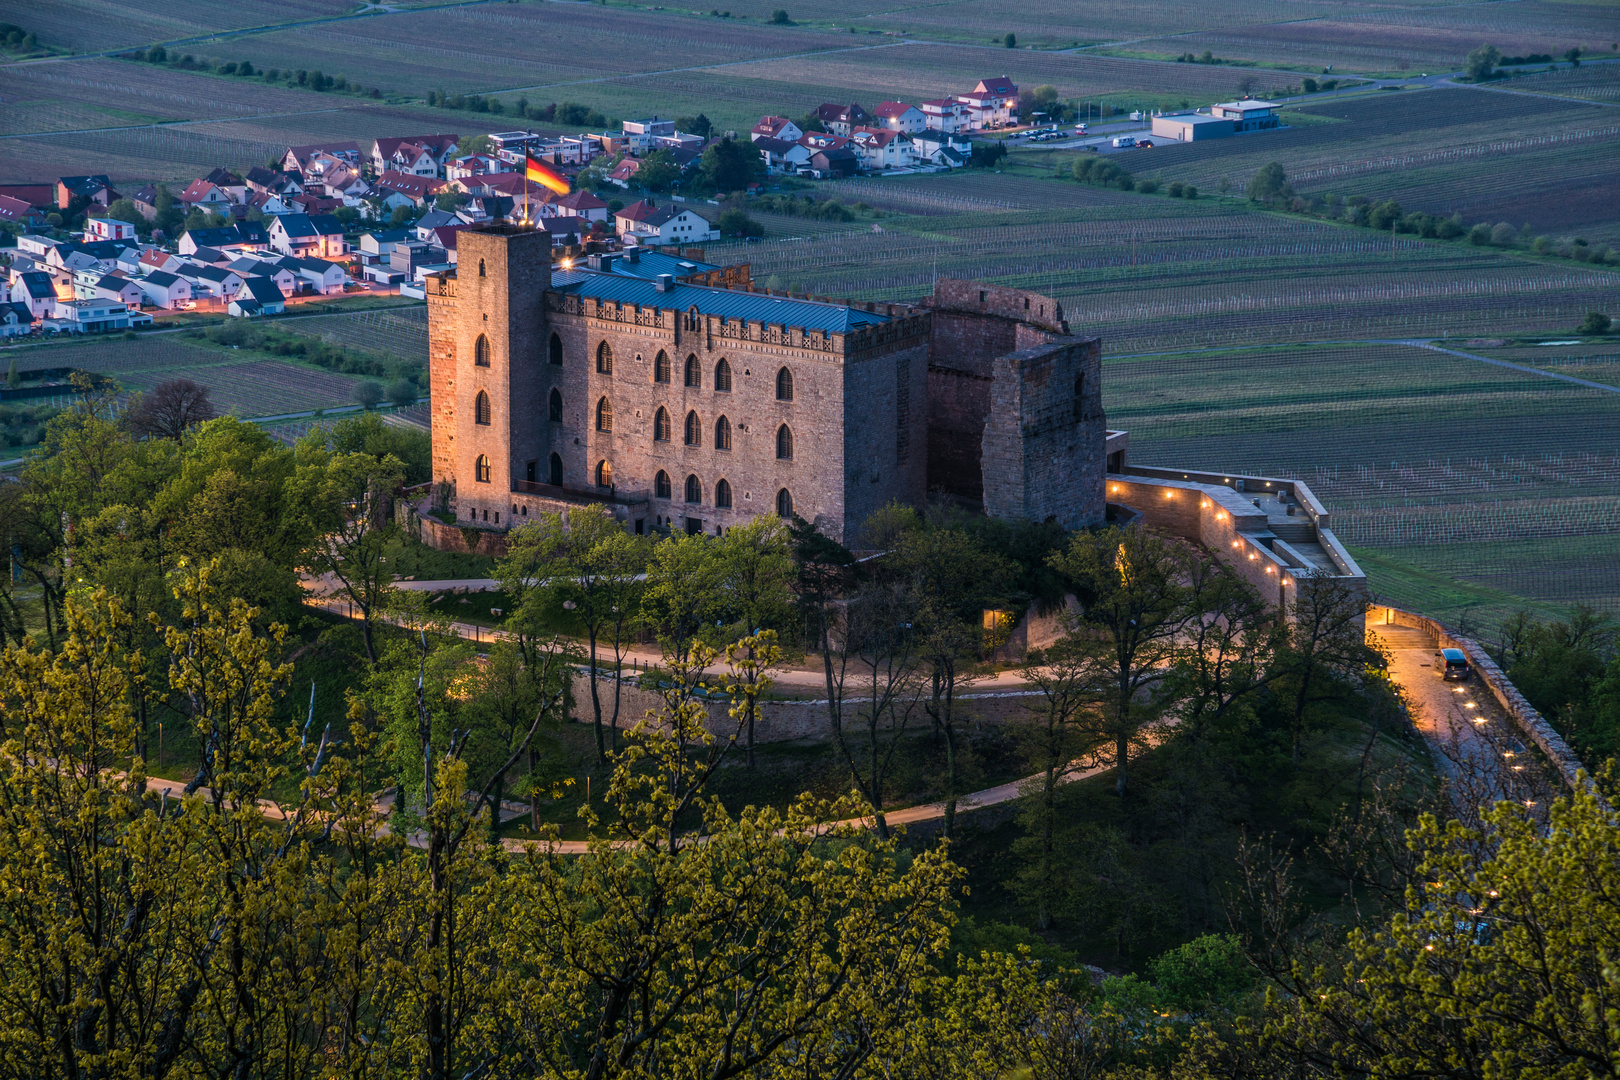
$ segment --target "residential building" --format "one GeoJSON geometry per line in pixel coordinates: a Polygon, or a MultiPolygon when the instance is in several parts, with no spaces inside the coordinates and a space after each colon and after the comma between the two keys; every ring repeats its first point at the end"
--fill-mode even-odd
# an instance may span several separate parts
{"type": "Polygon", "coordinates": [[[146,184],[132,192],[129,197],[136,210],[144,220],[151,222],[155,217],[157,212],[158,186],[154,184],[146,184]]]}
{"type": "MultiPolygon", "coordinates": [[[[202,248],[233,252],[265,250],[271,246],[269,233],[264,223],[242,221],[217,228],[192,229],[182,234],[177,244],[177,251],[184,256],[194,256],[202,248]]],[[[216,261],[217,257],[205,261],[216,261]]]]}
{"type": "Polygon", "coordinates": [[[188,210],[196,208],[223,213],[233,201],[227,191],[203,179],[198,179],[189,184],[176,199],[188,210]]]}
{"type": "Polygon", "coordinates": [[[419,218],[413,227],[415,232],[416,239],[425,243],[432,242],[435,230],[441,227],[456,224],[459,220],[453,212],[442,210],[434,209],[428,211],[419,218]]]}
{"type": "Polygon", "coordinates": [[[967,106],[971,130],[988,130],[1015,124],[1018,120],[1018,87],[1005,75],[1001,77],[981,80],[969,94],[957,95],[957,100],[967,106]]]}
{"type": "Polygon", "coordinates": [[[622,131],[628,140],[630,153],[644,154],[655,146],[654,140],[659,136],[673,136],[675,132],[674,121],[653,117],[644,119],[623,121],[621,125],[622,131]]]}
{"type": "Polygon", "coordinates": [[[75,199],[84,199],[103,206],[109,206],[121,196],[112,187],[107,175],[94,175],[63,177],[59,178],[56,187],[56,207],[60,210],[67,210],[75,199]]]}
{"type": "Polygon", "coordinates": [[[618,233],[624,239],[633,239],[639,243],[660,245],[702,243],[718,238],[710,222],[693,211],[677,204],[655,207],[644,201],[633,205],[639,209],[631,216],[622,209],[615,217],[618,233]]]}
{"type": "Polygon", "coordinates": [[[753,140],[753,144],[760,153],[770,174],[792,173],[808,165],[812,150],[800,141],[790,142],[775,138],[761,137],[753,140]]]}
{"type": "Polygon", "coordinates": [[[455,216],[464,224],[476,224],[498,219],[511,217],[514,201],[511,197],[496,195],[473,196],[463,205],[455,210],[455,216]]]}
{"type": "Polygon", "coordinates": [[[907,134],[914,134],[927,129],[927,121],[923,112],[915,106],[902,102],[882,102],[873,111],[873,127],[880,127],[907,134]]]}
{"type": "Polygon", "coordinates": [[[238,203],[245,201],[249,189],[244,178],[225,168],[216,168],[206,175],[203,179],[226,192],[231,201],[238,203]]]}
{"type": "Polygon", "coordinates": [[[1152,117],[1152,134],[1159,137],[1188,142],[1231,136],[1237,133],[1237,121],[1230,118],[1188,113],[1152,117]]]}
{"type": "Polygon", "coordinates": [[[626,157],[615,166],[607,175],[607,181],[626,189],[630,187],[635,175],[640,169],[641,161],[634,158],[626,157]]]}
{"type": "Polygon", "coordinates": [[[873,118],[869,113],[857,104],[852,103],[847,105],[831,103],[824,103],[816,109],[816,116],[828,132],[845,137],[849,136],[854,127],[871,125],[873,118]]]}
{"type": "Polygon", "coordinates": [[[285,296],[292,296],[297,288],[298,276],[290,267],[283,264],[287,257],[269,258],[244,257],[231,265],[230,269],[242,277],[244,284],[250,277],[263,277],[273,281],[285,296]]]}
{"type": "Polygon", "coordinates": [[[121,302],[131,309],[139,308],[143,301],[143,292],[138,282],[130,278],[104,274],[83,299],[100,299],[121,302]]]}
{"type": "Polygon", "coordinates": [[[0,194],[0,222],[19,224],[30,228],[44,226],[47,221],[46,214],[25,200],[0,194]]]}
{"type": "Polygon", "coordinates": [[[48,183],[42,184],[0,184],[0,195],[20,200],[42,210],[56,209],[57,193],[56,185],[48,183]]]}
{"type": "Polygon", "coordinates": [[[296,173],[301,177],[307,177],[311,170],[321,157],[337,158],[352,167],[360,166],[362,158],[361,149],[352,139],[327,143],[302,146],[291,146],[283,153],[280,164],[283,172],[296,173]]]}
{"type": "Polygon", "coordinates": [[[105,300],[57,300],[51,313],[45,317],[45,329],[71,333],[101,333],[130,327],[131,319],[128,307],[123,303],[105,300]]]}
{"type": "Polygon", "coordinates": [[[136,241],[136,227],[130,223],[108,218],[87,217],[82,239],[87,243],[102,241],[136,241]]]}
{"type": "Polygon", "coordinates": [[[762,138],[776,139],[795,143],[804,133],[800,127],[786,117],[766,116],[750,130],[750,140],[757,141],[762,138]]]}
{"type": "Polygon", "coordinates": [[[377,139],[372,147],[371,165],[378,174],[390,171],[404,172],[410,175],[440,176],[444,166],[456,153],[461,136],[457,134],[438,134],[377,139]],[[423,152],[432,160],[433,172],[412,172],[416,168],[423,167],[421,158],[423,152]],[[410,167],[400,167],[408,162],[410,167]]]}
{"type": "Polygon", "coordinates": [[[58,298],[58,292],[51,275],[41,270],[12,274],[10,293],[11,303],[20,303],[29,309],[35,321],[43,319],[51,313],[58,298]]]}
{"type": "Polygon", "coordinates": [[[32,332],[35,319],[31,310],[26,304],[19,302],[0,303],[0,338],[26,335],[32,332]]]}
{"type": "Polygon", "coordinates": [[[347,276],[342,265],[318,258],[305,257],[293,260],[297,264],[293,271],[309,291],[323,295],[341,294],[347,281],[347,276]]]}
{"type": "Polygon", "coordinates": [[[397,244],[405,241],[413,236],[413,230],[405,228],[371,232],[360,235],[358,248],[363,262],[374,262],[381,258],[386,258],[397,244]]]}
{"type": "Polygon", "coordinates": [[[260,166],[252,169],[246,174],[245,183],[249,190],[262,194],[283,197],[301,194],[303,189],[298,179],[285,172],[260,166]]]}
{"type": "Polygon", "coordinates": [[[867,127],[857,127],[852,133],[849,145],[859,155],[862,167],[870,171],[880,172],[887,169],[910,167],[917,161],[911,137],[894,129],[867,127]]]}
{"type": "Polygon", "coordinates": [[[848,145],[839,145],[814,150],[807,165],[819,178],[837,178],[853,176],[860,170],[860,160],[855,150],[848,145]]]}
{"type": "Polygon", "coordinates": [[[150,270],[137,281],[143,293],[143,302],[147,305],[170,310],[176,310],[188,306],[193,300],[191,283],[179,275],[162,270],[150,270]]]}
{"type": "Polygon", "coordinates": [[[445,188],[445,184],[434,177],[422,177],[395,171],[388,171],[381,174],[371,185],[372,192],[381,196],[385,201],[396,195],[401,196],[415,206],[420,206],[445,188]]]}
{"type": "Polygon", "coordinates": [[[445,178],[452,181],[472,177],[504,173],[512,171],[509,164],[496,156],[486,155],[468,155],[453,159],[446,165],[445,178]]]}
{"type": "Polygon", "coordinates": [[[244,279],[242,287],[230,308],[230,314],[240,317],[281,314],[285,312],[285,299],[283,291],[268,277],[253,276],[244,279]]]}
{"type": "Polygon", "coordinates": [[[576,216],[591,221],[607,221],[609,214],[607,203],[588,191],[579,190],[560,197],[549,205],[554,213],[542,216],[576,216]]]}
{"type": "Polygon", "coordinates": [[[913,137],[913,153],[917,162],[953,168],[965,166],[971,158],[971,141],[965,137],[942,132],[928,131],[913,137]]]}
{"type": "Polygon", "coordinates": [[[919,107],[924,116],[926,129],[947,134],[954,134],[970,130],[971,121],[967,104],[954,99],[946,98],[926,101],[922,102],[919,107]]]}
{"type": "Polygon", "coordinates": [[[293,212],[293,208],[277,195],[265,192],[255,191],[250,191],[244,206],[259,210],[263,215],[272,216],[293,212]]]}
{"type": "Polygon", "coordinates": [[[344,240],[342,224],[335,218],[327,215],[288,214],[274,218],[269,229],[269,243],[271,248],[286,255],[301,258],[345,258],[350,249],[344,240]]]}

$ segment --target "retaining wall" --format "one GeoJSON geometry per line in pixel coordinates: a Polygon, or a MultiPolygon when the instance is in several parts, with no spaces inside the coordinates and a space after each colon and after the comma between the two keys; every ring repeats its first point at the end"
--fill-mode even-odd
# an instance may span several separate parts
{"type": "Polygon", "coordinates": [[[1538,747],[1571,790],[1589,787],[1591,783],[1578,775],[1586,768],[1559,734],[1513,685],[1477,640],[1458,635],[1435,619],[1386,606],[1369,607],[1369,623],[1382,622],[1385,612],[1393,625],[1423,629],[1434,635],[1440,648],[1457,648],[1464,653],[1476,675],[1490,690],[1497,701],[1526,737],[1538,747]]]}

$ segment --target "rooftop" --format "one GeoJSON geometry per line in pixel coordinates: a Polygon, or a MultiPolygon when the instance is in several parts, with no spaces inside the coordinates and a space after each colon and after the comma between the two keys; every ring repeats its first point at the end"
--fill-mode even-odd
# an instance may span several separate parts
{"type": "Polygon", "coordinates": [[[1212,108],[1228,109],[1236,111],[1257,111],[1275,109],[1281,107],[1275,103],[1256,99],[1245,99],[1245,100],[1222,103],[1218,103],[1212,108]]]}
{"type": "Polygon", "coordinates": [[[577,296],[655,308],[686,310],[693,308],[706,315],[843,334],[890,321],[887,315],[822,301],[798,300],[713,287],[676,284],[661,292],[655,280],[579,269],[554,271],[551,285],[555,291],[577,296]]]}

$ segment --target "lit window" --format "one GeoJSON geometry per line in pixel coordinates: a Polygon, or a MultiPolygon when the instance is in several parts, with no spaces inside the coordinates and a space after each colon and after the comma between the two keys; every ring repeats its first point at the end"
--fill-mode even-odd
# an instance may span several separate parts
{"type": "Polygon", "coordinates": [[[488,484],[491,480],[492,467],[488,455],[480,455],[477,459],[475,465],[475,479],[479,482],[488,484]]]}
{"type": "Polygon", "coordinates": [[[490,345],[486,335],[480,334],[475,342],[475,366],[484,367],[489,367],[491,362],[490,357],[490,345]]]}
{"type": "Polygon", "coordinates": [[[600,343],[597,352],[596,369],[599,374],[612,374],[613,360],[612,349],[606,341],[600,343]]]}
{"type": "Polygon", "coordinates": [[[613,472],[611,464],[605,460],[601,460],[596,467],[596,484],[600,487],[609,488],[613,487],[613,472]]]}
{"type": "Polygon", "coordinates": [[[606,396],[599,400],[596,410],[596,430],[605,433],[612,433],[613,415],[611,403],[606,396]]]}
{"type": "Polygon", "coordinates": [[[475,424],[487,426],[492,423],[490,398],[485,391],[479,391],[475,399],[475,424]]]}

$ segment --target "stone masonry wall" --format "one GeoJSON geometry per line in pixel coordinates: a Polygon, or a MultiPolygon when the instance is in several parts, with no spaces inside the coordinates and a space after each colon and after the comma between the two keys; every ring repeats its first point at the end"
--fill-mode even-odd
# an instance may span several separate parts
{"type": "Polygon", "coordinates": [[[1010,354],[996,360],[991,413],[986,423],[981,462],[985,511],[992,516],[1055,521],[1072,530],[1100,522],[1105,514],[1104,486],[1106,425],[1101,402],[1101,354],[1100,339],[1067,339],[1010,354]]]}

